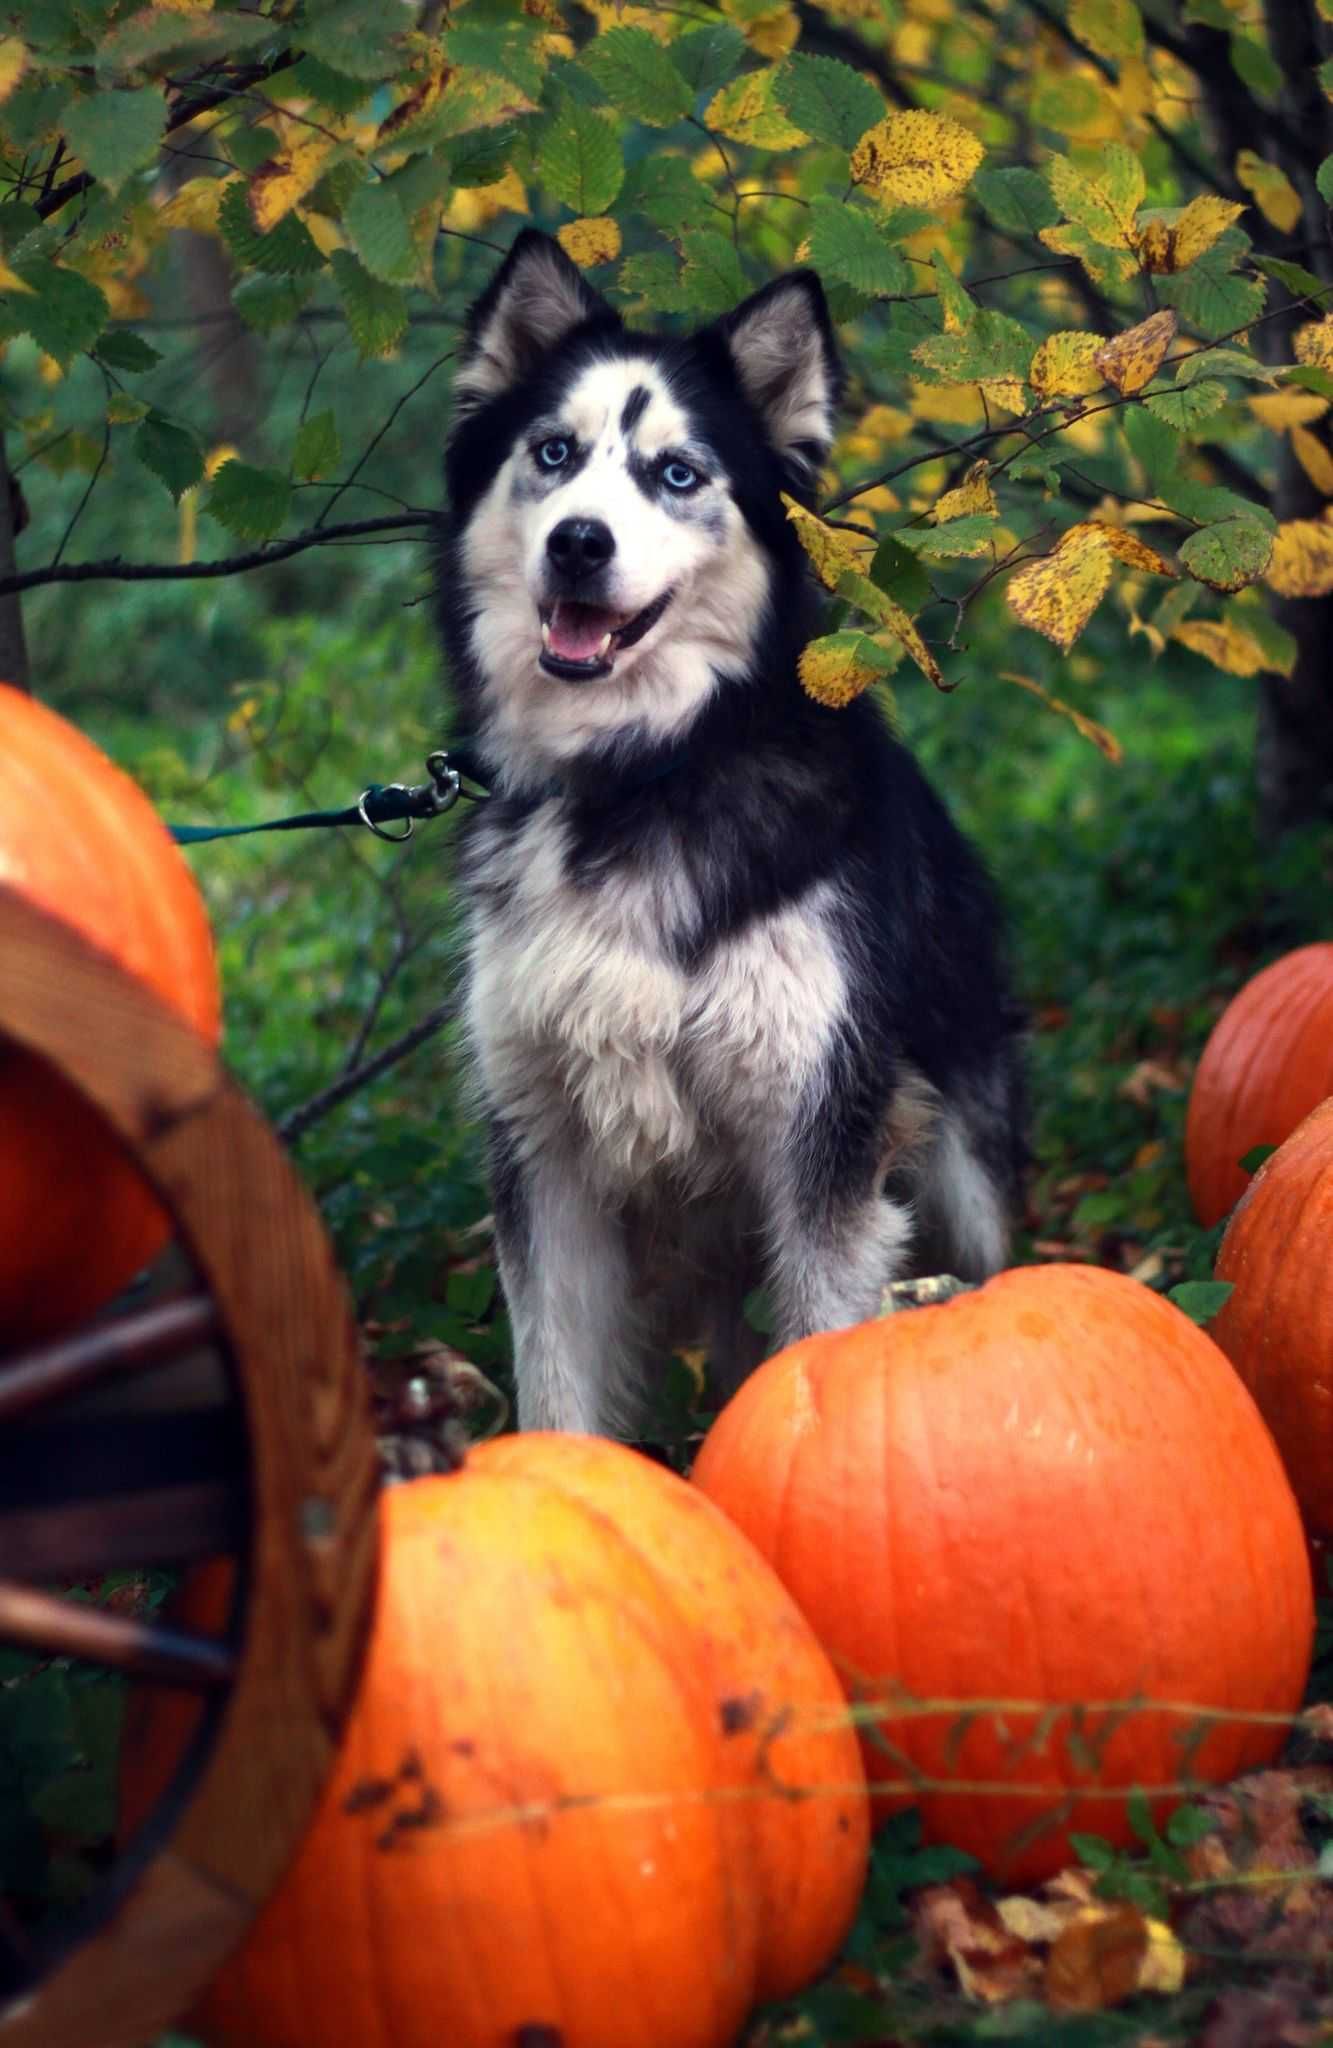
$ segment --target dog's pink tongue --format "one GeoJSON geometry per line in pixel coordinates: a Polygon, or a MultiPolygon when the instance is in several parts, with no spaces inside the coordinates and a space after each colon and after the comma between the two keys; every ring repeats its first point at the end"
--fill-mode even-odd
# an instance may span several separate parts
{"type": "Polygon", "coordinates": [[[578,661],[595,658],[607,633],[613,631],[618,623],[617,616],[604,608],[562,599],[556,601],[549,623],[549,651],[562,658],[578,661]]]}

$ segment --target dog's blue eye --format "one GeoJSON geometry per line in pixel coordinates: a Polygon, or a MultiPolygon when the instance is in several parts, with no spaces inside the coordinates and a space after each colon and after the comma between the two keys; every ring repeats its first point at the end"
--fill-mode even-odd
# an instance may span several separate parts
{"type": "Polygon", "coordinates": [[[561,438],[554,438],[542,444],[538,451],[538,459],[542,466],[552,469],[560,467],[567,461],[570,451],[568,442],[561,438]]]}
{"type": "Polygon", "coordinates": [[[700,480],[697,472],[688,464],[682,461],[674,460],[666,464],[662,472],[663,480],[674,491],[685,491],[693,488],[700,480]]]}

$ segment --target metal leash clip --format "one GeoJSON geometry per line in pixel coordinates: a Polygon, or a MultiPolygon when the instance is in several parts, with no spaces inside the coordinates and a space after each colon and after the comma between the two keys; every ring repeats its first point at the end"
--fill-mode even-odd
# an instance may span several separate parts
{"type": "Polygon", "coordinates": [[[378,837],[392,843],[403,843],[412,837],[416,820],[436,817],[452,809],[462,793],[460,773],[451,766],[447,752],[435,751],[428,756],[426,763],[431,782],[410,787],[402,784],[372,785],[363,791],[357,805],[357,815],[364,826],[378,837]],[[403,821],[405,828],[400,834],[386,831],[381,820],[403,821]],[[371,815],[368,807],[373,801],[379,814],[378,818],[371,815]]]}

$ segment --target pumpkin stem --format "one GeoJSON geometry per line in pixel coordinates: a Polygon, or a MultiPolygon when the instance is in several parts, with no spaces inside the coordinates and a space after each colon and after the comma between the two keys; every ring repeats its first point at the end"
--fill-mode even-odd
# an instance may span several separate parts
{"type": "Polygon", "coordinates": [[[890,1283],[882,1291],[879,1314],[883,1316],[902,1310],[946,1303],[965,1292],[974,1291],[976,1283],[966,1282],[952,1275],[941,1274],[890,1283]]]}

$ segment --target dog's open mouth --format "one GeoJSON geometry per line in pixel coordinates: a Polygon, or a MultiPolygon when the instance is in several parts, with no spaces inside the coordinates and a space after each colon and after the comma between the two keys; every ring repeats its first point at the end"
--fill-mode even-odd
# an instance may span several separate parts
{"type": "Polygon", "coordinates": [[[638,613],[627,615],[604,607],[561,597],[539,608],[542,645],[540,664],[549,673],[570,681],[596,678],[610,673],[616,653],[635,644],[664,613],[672,594],[669,590],[638,613]]]}

